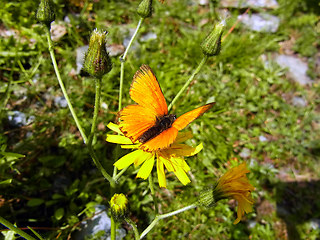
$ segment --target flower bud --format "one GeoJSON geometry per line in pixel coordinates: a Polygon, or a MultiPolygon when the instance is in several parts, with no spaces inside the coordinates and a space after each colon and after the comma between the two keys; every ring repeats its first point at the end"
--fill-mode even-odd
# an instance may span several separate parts
{"type": "Polygon", "coordinates": [[[129,211],[128,200],[125,195],[121,193],[122,194],[114,194],[109,203],[111,208],[111,213],[114,219],[118,221],[125,218],[128,215],[129,211]]]}
{"type": "Polygon", "coordinates": [[[55,14],[53,10],[53,8],[51,4],[50,0],[41,0],[37,11],[36,13],[36,17],[39,22],[44,24],[50,27],[51,22],[55,20],[55,14]]]}
{"type": "Polygon", "coordinates": [[[152,13],[152,0],[142,0],[139,5],[137,9],[137,12],[140,17],[145,18],[150,17],[152,13]]]}
{"type": "Polygon", "coordinates": [[[214,198],[213,192],[213,188],[212,187],[208,187],[204,189],[200,192],[198,199],[198,201],[200,205],[205,207],[210,208],[214,206],[216,202],[214,198]]]}
{"type": "Polygon", "coordinates": [[[225,25],[225,20],[223,20],[215,25],[213,29],[209,34],[204,40],[201,44],[201,48],[204,54],[208,56],[212,56],[217,55],[220,53],[221,47],[221,36],[222,36],[225,25]]]}
{"type": "Polygon", "coordinates": [[[95,29],[91,35],[90,39],[89,46],[87,53],[85,55],[83,70],[90,74],[92,76],[97,78],[101,78],[104,74],[108,73],[112,68],[111,60],[110,59],[108,54],[106,50],[106,38],[107,32],[100,31],[96,29],[95,29]]]}

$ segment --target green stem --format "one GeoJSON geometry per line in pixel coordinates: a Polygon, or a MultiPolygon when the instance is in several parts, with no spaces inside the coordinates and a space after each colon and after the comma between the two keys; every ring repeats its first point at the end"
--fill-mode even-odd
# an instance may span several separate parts
{"type": "Polygon", "coordinates": [[[57,64],[55,56],[53,43],[51,39],[50,30],[48,27],[45,27],[46,34],[49,47],[49,50],[52,61],[57,78],[61,89],[66,100],[71,113],[76,124],[85,143],[87,143],[87,138],[83,129],[80,124],[80,122],[77,117],[70,100],[69,98],[60,74],[57,64]]]}
{"type": "Polygon", "coordinates": [[[172,101],[168,107],[168,111],[170,111],[170,110],[174,104],[179,98],[181,95],[186,89],[190,84],[192,80],[193,80],[195,76],[201,69],[205,63],[208,58],[209,57],[205,55],[201,61],[198,66],[187,81],[172,101]]]}
{"type": "Polygon", "coordinates": [[[158,204],[157,199],[155,195],[154,185],[152,175],[152,174],[151,172],[148,178],[149,182],[149,186],[153,199],[155,208],[155,212],[157,216],[159,212],[158,209],[158,204]]]}
{"type": "Polygon", "coordinates": [[[115,182],[112,178],[106,171],[101,164],[92,148],[92,142],[94,137],[97,124],[97,119],[100,107],[101,87],[101,83],[102,79],[97,77],[96,82],[96,87],[94,111],[93,119],[91,129],[88,140],[87,145],[89,152],[90,156],[91,156],[93,161],[96,166],[100,171],[105,178],[109,181],[112,188],[116,187],[115,186],[115,182]]]}
{"type": "Polygon", "coordinates": [[[113,177],[114,181],[116,182],[120,177],[127,169],[129,167],[125,167],[127,168],[122,169],[117,175],[113,177]]]}
{"type": "Polygon", "coordinates": [[[44,240],[41,236],[41,235],[31,228],[32,227],[27,226],[29,230],[30,229],[40,240],[44,240]]]}
{"type": "Polygon", "coordinates": [[[111,240],[115,240],[116,238],[116,223],[112,215],[111,216],[111,240]]]}
{"type": "Polygon", "coordinates": [[[135,236],[135,240],[139,240],[140,238],[140,237],[136,224],[129,218],[125,218],[126,222],[128,223],[132,226],[135,236]]]}
{"type": "Polygon", "coordinates": [[[116,187],[115,186],[115,181],[113,179],[106,171],[99,161],[91,145],[87,145],[89,152],[90,155],[93,161],[96,166],[100,171],[105,178],[109,181],[112,188],[116,187]]]}
{"type": "Polygon", "coordinates": [[[101,89],[101,83],[102,79],[101,78],[97,78],[95,81],[96,85],[95,83],[96,88],[95,99],[94,112],[92,124],[91,129],[89,136],[87,145],[90,146],[92,146],[92,142],[94,137],[97,124],[97,119],[100,107],[100,103],[101,89]]]}
{"type": "Polygon", "coordinates": [[[119,112],[122,108],[122,102],[123,88],[124,70],[124,64],[126,60],[126,57],[131,46],[139,30],[144,19],[142,18],[140,18],[140,19],[137,26],[135,31],[132,37],[131,38],[129,43],[123,55],[123,56],[120,57],[121,66],[120,73],[120,79],[119,96],[118,110],[119,112]]]}
{"type": "Polygon", "coordinates": [[[177,210],[169,213],[156,216],[154,220],[152,222],[142,233],[140,237],[141,240],[145,235],[147,235],[152,228],[157,224],[159,220],[163,219],[176,215],[180,213],[197,207],[196,203],[183,208],[177,210]]]}
{"type": "MultiPolygon", "coordinates": [[[[131,46],[141,26],[144,19],[145,18],[140,18],[135,31],[129,42],[129,43],[124,53],[120,58],[120,65],[121,63],[120,70],[120,78],[119,93],[118,110],[119,112],[122,108],[122,103],[123,89],[124,71],[124,66],[126,59],[126,57],[131,46]]],[[[114,178],[117,174],[117,169],[115,166],[113,172],[113,176],[114,178]]],[[[118,153],[119,149],[117,150],[116,151],[116,160],[118,157],[118,153]]]]}
{"type": "MultiPolygon", "coordinates": [[[[88,140],[82,127],[77,117],[70,100],[69,98],[60,74],[55,57],[54,49],[53,44],[51,38],[50,31],[48,27],[45,27],[48,42],[49,48],[49,50],[54,68],[58,81],[64,96],[68,104],[68,106],[75,122],[85,143],[88,147],[89,153],[94,163],[101,172],[104,177],[110,182],[111,187],[115,187],[115,183],[111,176],[109,175],[98,160],[98,159],[91,146],[92,141],[92,139],[90,144],[88,144],[88,140]]],[[[96,124],[96,120],[93,120],[93,125],[91,129],[91,132],[95,130],[96,124]]],[[[96,86],[96,91],[101,91],[101,78],[97,88],[96,86]]],[[[95,113],[97,116],[99,110],[99,106],[94,108],[95,113]]],[[[100,102],[100,94],[99,92],[99,96],[96,97],[96,102],[100,102]]]]}
{"type": "Polygon", "coordinates": [[[20,229],[16,227],[8,221],[3,218],[0,215],[0,223],[11,230],[15,232],[15,233],[28,240],[36,240],[36,239],[32,237],[20,229]]]}

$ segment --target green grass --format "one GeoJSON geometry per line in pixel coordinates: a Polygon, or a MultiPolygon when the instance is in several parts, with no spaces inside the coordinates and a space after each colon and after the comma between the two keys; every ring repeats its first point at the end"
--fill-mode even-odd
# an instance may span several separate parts
{"type": "MultiPolygon", "coordinates": [[[[187,159],[191,172],[191,183],[184,187],[173,174],[167,174],[167,190],[156,187],[156,192],[163,214],[194,203],[201,189],[211,183],[237,162],[247,161],[251,172],[248,177],[257,190],[253,193],[256,202],[255,211],[246,216],[237,226],[232,224],[236,218],[235,203],[230,201],[219,202],[215,208],[190,210],[161,222],[147,235],[147,239],[278,239],[286,235],[286,222],[276,214],[279,192],[283,191],[283,181],[319,181],[319,102],[319,72],[316,63],[319,50],[319,7],[315,1],[297,1],[281,0],[279,9],[270,12],[281,18],[280,29],[275,34],[251,32],[239,24],[223,43],[220,55],[209,59],[185,94],[172,109],[178,116],[212,100],[216,102],[215,107],[188,127],[194,134],[193,144],[204,143],[204,149],[196,156],[187,159]],[[310,74],[316,82],[311,86],[301,87],[286,77],[286,70],[279,67],[272,59],[273,54],[281,52],[280,42],[295,38],[292,50],[297,56],[308,59],[310,74]],[[307,100],[307,107],[296,107],[291,104],[292,96],[301,96],[307,100]],[[239,156],[245,147],[251,154],[246,160],[239,156]],[[261,59],[263,53],[271,64],[266,65],[261,59]],[[261,142],[259,136],[265,136],[269,141],[261,142]],[[266,202],[274,208],[266,208],[262,202],[266,202]]],[[[112,195],[109,186],[92,162],[68,109],[56,107],[53,102],[54,96],[62,96],[51,62],[43,29],[32,16],[38,5],[32,1],[5,1],[1,11],[0,29],[10,29],[15,31],[15,36],[0,38],[0,104],[1,108],[0,157],[0,182],[12,179],[11,183],[0,184],[0,215],[20,227],[30,226],[49,239],[53,239],[61,232],[60,239],[67,239],[68,235],[76,231],[79,222],[92,214],[92,207],[96,203],[107,205],[112,195]],[[8,115],[17,110],[35,118],[32,124],[22,127],[11,127],[8,122],[8,115]]],[[[154,0],[154,11],[152,17],[145,20],[134,47],[129,53],[125,67],[124,92],[123,106],[133,103],[128,94],[133,75],[142,64],[148,64],[156,74],[168,103],[173,99],[202,58],[200,43],[217,20],[214,5],[202,6],[186,1],[169,1],[163,5],[154,0]],[[158,39],[142,42],[139,36],[152,31],[158,39]]],[[[84,10],[72,4],[57,0],[55,4],[57,20],[62,20],[67,15],[71,21],[67,26],[67,34],[54,44],[61,74],[74,107],[86,132],[90,131],[94,100],[94,79],[70,74],[71,69],[76,67],[76,48],[88,43],[90,32],[96,27],[108,30],[108,43],[121,44],[131,28],[135,28],[139,18],[134,12],[139,1],[102,1],[94,2],[91,10],[84,10]]],[[[107,103],[108,109],[102,108],[98,117],[99,129],[94,147],[105,168],[111,173],[115,155],[115,145],[105,142],[108,122],[116,120],[120,65],[118,57],[112,57],[113,70],[102,79],[102,102],[107,103]]],[[[141,232],[147,226],[154,216],[152,199],[148,192],[148,182],[134,177],[138,171],[131,166],[119,181],[116,191],[126,194],[131,206],[132,217],[141,232]]],[[[311,219],[320,219],[320,207],[316,204],[311,216],[305,212],[306,220],[294,223],[302,239],[318,239],[320,233],[310,225],[311,219]]],[[[227,21],[227,30],[235,23],[237,14],[242,14],[242,10],[230,9],[232,17],[227,21]]],[[[129,231],[126,239],[133,239],[133,232],[129,231]]],[[[317,201],[318,191],[310,201],[317,201]]],[[[127,152],[121,149],[121,156],[127,152]]]]}

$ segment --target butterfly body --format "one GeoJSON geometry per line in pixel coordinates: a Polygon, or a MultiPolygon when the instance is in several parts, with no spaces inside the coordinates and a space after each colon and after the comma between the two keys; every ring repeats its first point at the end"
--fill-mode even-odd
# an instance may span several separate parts
{"type": "Polygon", "coordinates": [[[176,119],[176,115],[172,114],[168,114],[170,115],[166,115],[158,117],[157,116],[156,122],[154,126],[150,128],[139,137],[139,141],[142,143],[144,143],[151,139],[155,137],[172,126],[173,123],[176,119]]]}
{"type": "Polygon", "coordinates": [[[120,121],[119,125],[120,129],[125,136],[131,139],[132,142],[140,141],[142,143],[140,147],[142,150],[150,152],[155,151],[169,147],[173,143],[177,136],[178,132],[184,128],[190,123],[207,111],[214,105],[214,103],[210,103],[195,109],[184,114],[177,118],[175,114],[168,114],[168,108],[160,86],[155,76],[150,67],[146,65],[142,65],[135,75],[134,75],[130,90],[130,96],[137,104],[130,105],[122,109],[119,113],[119,117],[120,121]]]}

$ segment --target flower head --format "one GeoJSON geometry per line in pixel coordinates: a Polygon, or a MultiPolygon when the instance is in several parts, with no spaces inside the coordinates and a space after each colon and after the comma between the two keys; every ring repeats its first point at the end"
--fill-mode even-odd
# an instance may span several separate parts
{"type": "Polygon", "coordinates": [[[112,135],[108,134],[106,140],[109,142],[120,144],[122,148],[134,149],[135,150],[124,156],[113,164],[120,170],[133,164],[136,166],[142,165],[137,174],[137,178],[147,179],[153,168],[155,160],[156,162],[157,172],[159,184],[160,187],[166,187],[166,181],[164,167],[170,172],[174,173],[183,185],[189,184],[190,180],[186,174],[190,169],[183,157],[192,156],[202,150],[203,146],[200,143],[196,148],[182,143],[193,136],[190,132],[179,133],[174,143],[167,148],[149,152],[140,149],[141,143],[138,141],[134,143],[128,138],[124,136],[120,130],[118,125],[109,122],[108,127],[120,135],[112,135]]]}
{"type": "Polygon", "coordinates": [[[121,219],[127,215],[129,211],[128,206],[128,200],[125,195],[121,193],[122,194],[114,194],[109,203],[110,205],[112,215],[116,220],[120,220],[121,219]]]}
{"type": "Polygon", "coordinates": [[[249,182],[247,178],[246,174],[250,172],[247,168],[245,162],[229,170],[217,181],[216,185],[210,188],[206,188],[200,193],[199,200],[200,204],[209,207],[213,206],[219,200],[228,198],[235,199],[238,203],[237,218],[234,222],[235,225],[240,221],[244,213],[248,213],[252,211],[252,206],[254,202],[251,196],[251,192],[255,189],[249,182]]]}

